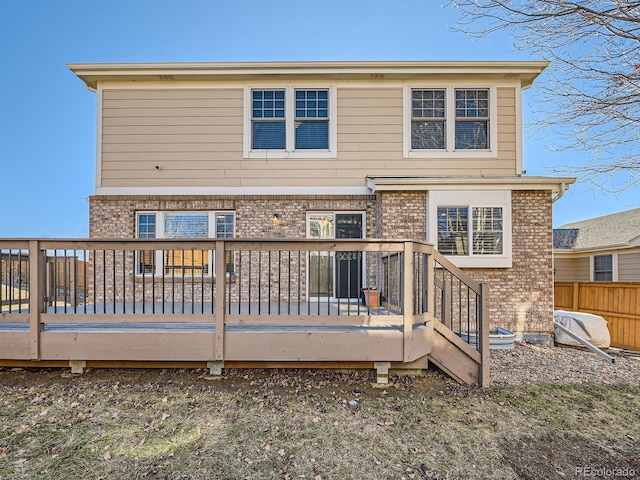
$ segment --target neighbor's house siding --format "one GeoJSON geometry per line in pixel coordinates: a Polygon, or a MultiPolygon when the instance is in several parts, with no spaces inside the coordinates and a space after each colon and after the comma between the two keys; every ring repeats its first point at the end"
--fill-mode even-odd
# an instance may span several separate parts
{"type": "Polygon", "coordinates": [[[573,282],[576,276],[575,271],[575,259],[571,258],[563,257],[556,257],[554,260],[554,280],[557,282],[573,282]]]}
{"type": "Polygon", "coordinates": [[[636,253],[620,254],[618,256],[618,282],[640,282],[640,252],[634,252],[636,253]]]}
{"type": "Polygon", "coordinates": [[[512,175],[516,173],[516,88],[497,88],[497,124],[489,127],[498,129],[498,145],[497,158],[472,159],[438,158],[403,158],[403,87],[353,87],[337,89],[337,159],[243,159],[243,87],[200,89],[103,89],[101,108],[101,187],[243,187],[366,186],[366,176],[395,176],[512,175]]]}
{"type": "MultiPolygon", "coordinates": [[[[137,211],[182,210],[231,210],[236,212],[236,237],[241,238],[282,238],[293,239],[306,237],[306,213],[316,211],[363,211],[366,215],[366,236],[378,238],[401,238],[425,240],[427,191],[415,192],[383,192],[367,196],[346,195],[340,196],[287,196],[189,197],[173,198],[148,196],[95,196],[90,198],[91,238],[133,238],[135,234],[135,217],[137,211]],[[270,220],[275,211],[282,215],[283,223],[274,227],[270,220]]],[[[489,282],[491,287],[490,306],[490,321],[493,328],[500,326],[519,333],[548,335],[552,331],[553,285],[551,270],[552,255],[551,232],[551,194],[544,191],[513,191],[512,196],[513,224],[513,268],[466,270],[478,281],[489,282]]]]}
{"type": "Polygon", "coordinates": [[[557,282],[587,282],[591,281],[591,263],[590,256],[580,257],[564,257],[556,256],[554,263],[555,274],[554,279],[557,282]]]}

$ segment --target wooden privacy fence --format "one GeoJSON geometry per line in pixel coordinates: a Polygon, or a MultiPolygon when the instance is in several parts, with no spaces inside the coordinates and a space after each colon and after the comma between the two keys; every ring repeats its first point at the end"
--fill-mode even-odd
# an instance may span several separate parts
{"type": "Polygon", "coordinates": [[[611,336],[611,345],[617,347],[636,351],[640,351],[640,283],[604,282],[565,283],[559,282],[554,284],[554,307],[558,309],[596,314],[606,319],[611,336]]]}
{"type": "Polygon", "coordinates": [[[488,385],[489,341],[485,287],[472,280],[427,243],[398,240],[201,240],[197,239],[147,240],[0,240],[3,272],[0,321],[0,364],[10,361],[65,362],[98,366],[107,362],[206,362],[210,369],[261,364],[356,363],[378,364],[379,373],[387,366],[410,368],[426,364],[427,357],[461,382],[488,385]],[[365,289],[375,293],[375,301],[365,301],[365,289]]]}

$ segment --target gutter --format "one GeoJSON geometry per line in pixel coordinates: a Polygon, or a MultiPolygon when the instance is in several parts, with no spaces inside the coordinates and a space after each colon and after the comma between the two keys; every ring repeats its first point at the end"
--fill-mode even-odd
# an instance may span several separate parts
{"type": "Polygon", "coordinates": [[[556,196],[552,198],[552,204],[556,202],[558,200],[563,197],[563,196],[566,191],[566,185],[563,181],[560,185],[559,191],[557,195],[556,196]]]}

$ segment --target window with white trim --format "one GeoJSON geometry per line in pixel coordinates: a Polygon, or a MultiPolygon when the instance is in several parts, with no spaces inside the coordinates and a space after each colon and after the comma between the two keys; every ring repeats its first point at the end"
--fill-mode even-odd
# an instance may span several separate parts
{"type": "Polygon", "coordinates": [[[496,154],[497,137],[491,126],[492,121],[497,115],[495,89],[488,87],[455,87],[449,86],[436,88],[408,87],[405,91],[405,125],[404,132],[405,138],[404,155],[410,157],[434,157],[446,155],[490,157],[496,154]]]}
{"type": "Polygon", "coordinates": [[[434,244],[441,253],[449,257],[458,267],[510,267],[512,262],[511,211],[511,191],[431,191],[428,196],[428,224],[427,241],[434,244]]]}
{"type": "Polygon", "coordinates": [[[438,206],[437,210],[438,220],[438,250],[445,255],[501,255],[503,250],[503,238],[502,207],[466,207],[438,206]],[[471,216],[469,219],[469,211],[471,211],[471,216]]]}
{"type": "Polygon", "coordinates": [[[334,88],[309,88],[281,87],[277,88],[249,88],[246,93],[247,98],[245,118],[244,158],[282,158],[286,157],[301,158],[324,158],[335,157],[335,145],[337,137],[336,124],[335,92],[334,88]]]}
{"type": "MultiPolygon", "coordinates": [[[[136,215],[136,238],[175,238],[188,239],[211,238],[235,238],[235,212],[175,212],[141,212],[136,215]]],[[[136,273],[140,275],[146,274],[176,276],[209,276],[213,270],[213,256],[211,250],[146,250],[136,252],[136,273]]],[[[226,260],[226,274],[234,274],[234,263],[233,252],[228,252],[226,260]]]]}
{"type": "Polygon", "coordinates": [[[613,254],[606,254],[604,255],[593,255],[593,281],[613,281],[613,254]]]}

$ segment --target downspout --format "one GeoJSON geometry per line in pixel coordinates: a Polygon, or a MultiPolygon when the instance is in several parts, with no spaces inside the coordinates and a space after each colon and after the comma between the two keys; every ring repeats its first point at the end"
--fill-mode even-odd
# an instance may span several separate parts
{"type": "Polygon", "coordinates": [[[562,197],[566,191],[566,185],[564,182],[560,184],[560,188],[558,194],[554,197],[552,199],[552,204],[554,203],[562,197]]]}

